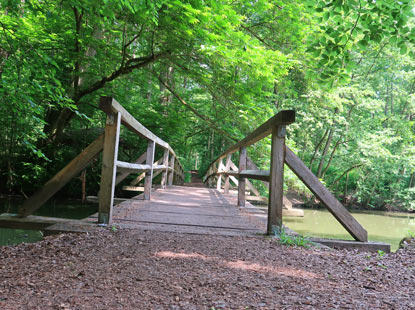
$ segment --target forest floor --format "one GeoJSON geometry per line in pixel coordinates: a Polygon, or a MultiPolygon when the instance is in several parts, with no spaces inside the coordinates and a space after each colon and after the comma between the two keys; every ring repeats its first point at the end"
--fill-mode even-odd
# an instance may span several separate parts
{"type": "Polygon", "coordinates": [[[389,254],[364,253],[328,249],[289,247],[280,245],[275,239],[197,235],[129,230],[110,230],[87,234],[65,234],[48,237],[37,243],[0,247],[0,310],[21,309],[173,309],[403,309],[415,309],[415,250],[409,248],[389,254]]]}

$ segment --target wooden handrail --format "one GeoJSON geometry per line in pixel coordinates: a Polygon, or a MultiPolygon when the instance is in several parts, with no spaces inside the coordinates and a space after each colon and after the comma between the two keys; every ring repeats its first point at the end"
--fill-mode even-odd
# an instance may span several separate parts
{"type": "MultiPolygon", "coordinates": [[[[229,188],[229,178],[239,177],[238,188],[238,206],[245,206],[246,177],[259,180],[269,182],[268,217],[267,233],[270,234],[274,232],[275,228],[281,227],[282,223],[283,188],[283,179],[284,163],[288,165],[294,172],[304,183],[320,200],[343,226],[356,240],[364,242],[368,240],[366,231],[353,217],[347,210],[324,186],[290,149],[285,144],[286,125],[292,124],[295,120],[295,111],[289,110],[280,112],[260,126],[246,137],[229,148],[214,160],[209,166],[204,178],[204,182],[210,185],[216,176],[217,182],[216,188],[221,189],[222,176],[225,176],[225,181],[224,192],[227,193],[229,188]],[[270,170],[257,170],[254,163],[247,164],[246,146],[247,147],[264,138],[272,133],[271,161],[270,170]],[[231,162],[231,154],[239,150],[239,167],[237,167],[231,162]],[[227,157],[227,163],[225,167],[223,164],[223,158],[227,157]],[[218,162],[218,168],[215,167],[218,162]]],[[[248,187],[257,197],[258,191],[251,183],[248,187]]]]}
{"type": "Polygon", "coordinates": [[[184,170],[174,151],[169,144],[158,137],[139,122],[120,104],[113,97],[100,97],[99,108],[107,114],[106,128],[105,130],[106,138],[103,151],[103,161],[99,202],[99,208],[98,221],[101,223],[110,223],[112,218],[112,210],[114,191],[115,186],[130,173],[144,173],[139,178],[144,180],[144,199],[148,201],[151,197],[152,180],[157,172],[162,173],[161,187],[165,188],[167,184],[172,186],[174,178],[179,183],[184,182],[184,170]],[[141,137],[147,139],[147,151],[134,163],[118,161],[119,128],[121,124],[126,126],[127,128],[141,137]],[[164,150],[162,165],[159,161],[154,164],[155,145],[161,146],[164,150]],[[122,177],[116,179],[115,175],[117,171],[122,173],[122,177]],[[169,155],[172,157],[169,162],[169,155]]]}
{"type": "Polygon", "coordinates": [[[162,173],[162,187],[175,183],[182,184],[184,180],[184,170],[173,149],[164,141],[158,137],[140,123],[112,97],[101,97],[99,106],[107,115],[104,134],[100,136],[66,166],[53,177],[40,189],[19,207],[19,216],[24,217],[31,214],[40,207],[72,178],[86,168],[91,161],[103,151],[99,203],[99,223],[111,223],[115,187],[131,173],[139,173],[144,172],[144,176],[138,178],[145,179],[144,198],[150,199],[152,180],[156,175],[162,173]],[[143,154],[133,163],[118,161],[118,152],[120,129],[121,123],[134,132],[148,141],[147,151],[143,154]],[[153,163],[154,153],[156,144],[164,148],[164,161],[153,163]],[[116,177],[117,170],[121,173],[116,177]]]}
{"type": "Polygon", "coordinates": [[[237,151],[242,147],[247,147],[266,137],[272,133],[272,128],[276,126],[283,126],[288,125],[295,122],[295,110],[283,110],[278,113],[260,126],[255,130],[243,139],[238,142],[229,148],[214,160],[211,163],[208,168],[210,168],[212,164],[221,159],[226,157],[229,154],[233,153],[237,151]]]}

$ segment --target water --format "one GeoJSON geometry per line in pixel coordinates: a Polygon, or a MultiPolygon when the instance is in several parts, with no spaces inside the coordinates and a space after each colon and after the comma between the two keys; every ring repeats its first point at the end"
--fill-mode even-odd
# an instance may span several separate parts
{"type": "MultiPolygon", "coordinates": [[[[34,215],[63,218],[74,219],[81,219],[97,212],[97,205],[93,204],[82,204],[77,201],[67,201],[63,202],[51,201],[48,202],[35,212],[34,215]]],[[[25,242],[36,242],[42,240],[43,236],[40,231],[16,229],[12,229],[0,228],[0,245],[10,245],[25,242]]],[[[0,200],[0,214],[5,213],[18,213],[18,207],[22,202],[18,200],[0,200]]]]}
{"type": "MultiPolygon", "coordinates": [[[[378,212],[373,211],[362,213],[351,213],[356,219],[368,232],[368,237],[370,241],[377,241],[391,244],[391,250],[395,252],[398,248],[400,240],[409,234],[409,232],[415,232],[415,214],[378,212]]],[[[294,231],[306,236],[352,240],[354,240],[350,235],[328,211],[324,210],[314,210],[304,209],[304,218],[296,217],[284,217],[284,224],[294,231]]]]}

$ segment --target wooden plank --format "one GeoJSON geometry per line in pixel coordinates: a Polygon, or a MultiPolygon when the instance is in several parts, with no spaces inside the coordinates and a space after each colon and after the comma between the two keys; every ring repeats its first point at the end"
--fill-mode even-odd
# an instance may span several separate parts
{"type": "MultiPolygon", "coordinates": [[[[121,173],[117,175],[115,183],[115,185],[117,185],[123,181],[126,178],[130,175],[130,172],[121,172],[121,173]]],[[[146,158],[146,152],[145,152],[133,163],[136,164],[141,164],[145,162],[146,158]]]]}
{"type": "Polygon", "coordinates": [[[101,179],[99,198],[99,212],[98,221],[99,223],[108,224],[112,222],[112,212],[114,193],[115,189],[116,167],[118,152],[119,138],[121,117],[121,113],[107,115],[105,130],[105,134],[103,154],[102,162],[101,179]]]}
{"type": "Polygon", "coordinates": [[[104,96],[100,98],[99,108],[106,113],[109,114],[120,112],[121,114],[121,118],[122,124],[126,126],[127,128],[148,140],[154,141],[157,144],[163,147],[169,149],[173,154],[174,152],[167,143],[155,135],[149,130],[140,123],[124,108],[114,98],[110,97],[104,97],[104,96]]]}
{"type": "Polygon", "coordinates": [[[250,178],[260,180],[264,180],[268,181],[270,177],[270,171],[268,170],[243,170],[240,172],[240,176],[247,178],[250,178]]]}
{"type": "MultiPolygon", "coordinates": [[[[153,173],[153,169],[150,169],[152,170],[146,172],[145,175],[144,188],[145,186],[144,195],[144,199],[146,200],[150,200],[151,196],[152,179],[153,173]]],[[[150,140],[151,141],[148,141],[147,151],[146,164],[152,166],[154,159],[155,146],[155,142],[150,140]]]]}
{"type": "Polygon", "coordinates": [[[137,172],[146,172],[151,170],[151,166],[150,165],[136,164],[120,161],[117,161],[116,166],[117,166],[117,170],[124,172],[125,171],[132,173],[137,172]]]}
{"type": "Polygon", "coordinates": [[[283,110],[267,121],[260,126],[250,134],[246,137],[240,141],[229,148],[224,152],[216,159],[215,158],[214,162],[221,158],[224,158],[227,154],[235,152],[242,147],[245,147],[251,145],[260,140],[271,134],[273,127],[281,125],[289,125],[295,121],[295,110],[283,110]]]}
{"type": "Polygon", "coordinates": [[[174,177],[175,161],[175,157],[172,153],[170,160],[170,165],[169,165],[172,170],[168,172],[168,185],[171,186],[173,185],[174,177]]]}
{"type": "Polygon", "coordinates": [[[390,244],[379,242],[363,242],[365,243],[355,241],[345,240],[330,239],[318,238],[310,238],[311,241],[322,244],[331,248],[340,249],[356,249],[362,252],[377,252],[380,250],[386,253],[390,253],[390,244]]]}
{"type": "MultiPolygon", "coordinates": [[[[239,175],[238,194],[238,200],[237,205],[240,206],[244,207],[245,205],[245,190],[246,186],[245,179],[243,176],[239,175]]],[[[239,153],[239,171],[242,171],[246,169],[246,161],[247,151],[246,147],[241,147],[239,153]]]]}
{"type": "Polygon", "coordinates": [[[167,149],[164,150],[163,159],[163,164],[166,168],[162,171],[161,184],[161,188],[164,189],[166,188],[167,184],[168,173],[168,169],[169,163],[168,164],[169,156],[169,150],[167,149]]]}
{"type": "MultiPolygon", "coordinates": [[[[134,186],[138,184],[139,182],[145,178],[145,172],[139,175],[132,181],[131,180],[130,186],[134,186]]],[[[155,163],[154,161],[153,166],[156,165],[160,164],[162,160],[162,158],[158,159],[155,163]]],[[[159,174],[157,173],[158,174],[153,174],[153,178],[157,175],[159,174]]]]}
{"type": "Polygon", "coordinates": [[[367,232],[348,211],[336,198],[333,194],[330,193],[318,179],[290,149],[286,146],[285,151],[285,162],[289,167],[303,182],[313,193],[328,209],[332,214],[355,239],[362,242],[367,242],[367,232]]]}
{"type": "Polygon", "coordinates": [[[19,216],[24,217],[30,215],[39,208],[58,191],[75,176],[77,175],[88,166],[93,159],[102,151],[104,143],[104,134],[102,134],[69,163],[54,176],[41,188],[37,191],[27,200],[23,204],[19,209],[19,216]]]}
{"type": "Polygon", "coordinates": [[[274,234],[274,232],[279,230],[282,226],[283,191],[284,161],[285,128],[285,126],[275,126],[272,131],[271,158],[269,182],[270,182],[269,189],[268,211],[267,232],[268,235],[274,234]]]}
{"type": "MultiPolygon", "coordinates": [[[[224,190],[224,194],[229,194],[229,190],[230,184],[229,175],[225,175],[224,190]]],[[[231,164],[232,154],[227,154],[227,156],[225,166],[225,171],[229,171],[230,169],[231,164]]]]}
{"type": "Polygon", "coordinates": [[[137,191],[144,192],[144,187],[130,186],[123,186],[122,189],[128,191],[137,191]]]}
{"type": "Polygon", "coordinates": [[[153,171],[159,170],[164,171],[162,170],[167,170],[167,166],[163,165],[159,165],[155,164],[154,166],[153,164],[153,171]]]}
{"type": "Polygon", "coordinates": [[[246,200],[253,201],[268,202],[268,198],[267,197],[259,196],[246,196],[246,198],[245,196],[246,200]]]}
{"type": "MultiPolygon", "coordinates": [[[[222,185],[222,175],[219,175],[218,177],[216,186],[217,190],[220,190],[222,185]]],[[[218,172],[219,172],[223,171],[223,167],[224,168],[222,159],[220,159],[218,165],[218,172]]]]}

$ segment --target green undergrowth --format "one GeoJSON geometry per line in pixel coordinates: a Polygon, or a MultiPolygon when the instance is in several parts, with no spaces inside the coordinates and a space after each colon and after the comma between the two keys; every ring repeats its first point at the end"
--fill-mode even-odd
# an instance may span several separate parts
{"type": "Polygon", "coordinates": [[[275,230],[274,235],[280,244],[288,246],[301,247],[307,248],[317,245],[313,242],[308,238],[301,235],[296,235],[288,234],[285,230],[284,228],[280,229],[275,230]]]}

